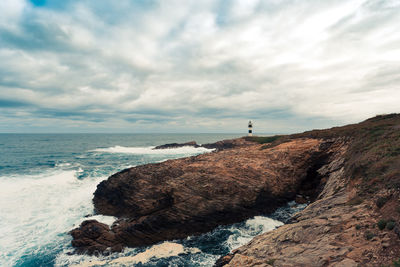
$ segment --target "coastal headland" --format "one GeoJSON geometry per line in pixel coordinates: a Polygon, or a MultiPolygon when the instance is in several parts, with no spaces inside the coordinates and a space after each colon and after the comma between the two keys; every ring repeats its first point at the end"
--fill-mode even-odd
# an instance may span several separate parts
{"type": "MultiPolygon", "coordinates": [[[[125,247],[135,247],[155,244],[161,241],[177,239],[210,231],[219,225],[235,223],[259,214],[267,214],[291,200],[310,203],[307,208],[295,215],[290,223],[270,232],[258,236],[250,242],[218,260],[216,266],[378,266],[382,264],[391,264],[400,258],[400,193],[400,114],[376,116],[361,123],[323,130],[314,130],[298,134],[267,137],[247,137],[208,144],[210,148],[215,148],[214,152],[196,156],[129,168],[113,175],[98,185],[93,200],[96,214],[113,215],[119,218],[111,226],[92,220],[85,221],[77,228],[71,231],[76,252],[92,254],[107,251],[120,251],[125,247]]],[[[198,145],[191,143],[183,145],[198,145]]]]}

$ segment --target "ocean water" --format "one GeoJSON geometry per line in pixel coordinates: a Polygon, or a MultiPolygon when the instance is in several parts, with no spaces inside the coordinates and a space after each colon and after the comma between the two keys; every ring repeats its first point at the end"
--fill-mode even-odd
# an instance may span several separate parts
{"type": "Polygon", "coordinates": [[[98,256],[72,255],[71,238],[67,232],[79,225],[83,220],[92,218],[110,224],[116,219],[109,216],[93,215],[93,207],[91,200],[97,184],[114,173],[129,167],[176,158],[211,152],[207,149],[188,147],[164,150],[152,150],[153,146],[176,142],[180,143],[194,140],[201,144],[240,136],[233,134],[0,134],[0,266],[212,266],[216,259],[233,249],[248,242],[256,235],[278,227],[296,211],[301,210],[304,206],[291,203],[269,216],[257,216],[242,223],[220,227],[211,232],[181,240],[165,242],[149,247],[125,249],[122,253],[98,256]]]}

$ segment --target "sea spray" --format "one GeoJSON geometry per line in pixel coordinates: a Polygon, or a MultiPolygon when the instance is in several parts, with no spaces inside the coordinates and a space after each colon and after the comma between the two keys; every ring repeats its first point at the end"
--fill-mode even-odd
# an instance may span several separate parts
{"type": "Polygon", "coordinates": [[[262,216],[256,216],[248,220],[242,225],[238,227],[238,225],[233,225],[229,229],[232,233],[227,240],[224,245],[231,250],[235,249],[247,243],[257,235],[270,231],[284,224],[283,223],[268,217],[262,216]]]}
{"type": "Polygon", "coordinates": [[[30,260],[39,263],[38,258],[46,258],[43,254],[54,254],[68,244],[70,237],[65,233],[75,225],[79,224],[84,215],[92,212],[91,195],[98,183],[107,177],[100,177],[82,180],[76,178],[76,171],[69,171],[56,170],[46,172],[40,175],[28,175],[22,176],[0,177],[0,226],[2,230],[0,236],[0,250],[2,254],[0,259],[3,266],[13,266],[30,260]]]}

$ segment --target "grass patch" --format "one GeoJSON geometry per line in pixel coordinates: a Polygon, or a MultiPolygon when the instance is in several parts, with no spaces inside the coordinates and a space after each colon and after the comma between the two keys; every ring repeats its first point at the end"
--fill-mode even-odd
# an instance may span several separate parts
{"type": "Polygon", "coordinates": [[[383,219],[382,219],[378,221],[377,225],[380,230],[386,229],[385,228],[387,224],[387,221],[383,219]]]}
{"type": "Polygon", "coordinates": [[[375,236],[372,232],[368,231],[366,231],[364,235],[364,236],[366,240],[370,240],[375,236]]]}
{"type": "Polygon", "coordinates": [[[388,156],[392,157],[396,157],[400,155],[400,148],[398,147],[393,147],[389,149],[388,156]]]}
{"type": "Polygon", "coordinates": [[[269,261],[268,259],[266,263],[273,266],[276,260],[277,259],[269,259],[269,261]]]}
{"type": "Polygon", "coordinates": [[[389,220],[386,225],[386,229],[391,230],[393,230],[395,226],[395,224],[396,224],[394,220],[389,220]]]}
{"type": "Polygon", "coordinates": [[[385,205],[389,198],[387,197],[379,197],[376,202],[377,207],[380,208],[381,208],[385,205]]]}

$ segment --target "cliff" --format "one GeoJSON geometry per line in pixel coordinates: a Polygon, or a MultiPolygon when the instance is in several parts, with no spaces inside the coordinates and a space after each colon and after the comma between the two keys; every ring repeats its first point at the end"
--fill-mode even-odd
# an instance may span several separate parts
{"type": "Polygon", "coordinates": [[[374,118],[359,124],[325,130],[306,132],[302,134],[262,138],[243,138],[224,142],[224,146],[216,152],[180,159],[134,167],[115,174],[98,185],[93,201],[97,213],[116,216],[120,218],[110,227],[95,221],[84,221],[79,228],[70,231],[73,237],[72,244],[79,253],[93,253],[106,250],[119,251],[125,246],[133,247],[153,244],[161,241],[187,237],[208,231],[219,225],[237,222],[258,214],[267,214],[286,202],[294,199],[313,202],[308,207],[293,218],[292,223],[260,236],[218,261],[217,265],[240,266],[328,266],[355,266],[359,264],[372,265],[389,262],[399,256],[398,234],[400,170],[400,115],[388,115],[374,118]],[[386,222],[385,229],[381,230],[376,226],[379,219],[386,222]]]}
{"type": "Polygon", "coordinates": [[[400,266],[400,230],[399,226],[400,208],[400,116],[396,114],[378,116],[358,124],[324,130],[318,130],[290,136],[284,138],[347,138],[346,144],[337,152],[337,157],[316,171],[327,181],[314,202],[293,217],[292,222],[273,231],[256,237],[250,242],[217,261],[216,266],[374,266],[400,266]]]}

